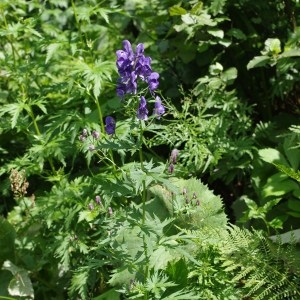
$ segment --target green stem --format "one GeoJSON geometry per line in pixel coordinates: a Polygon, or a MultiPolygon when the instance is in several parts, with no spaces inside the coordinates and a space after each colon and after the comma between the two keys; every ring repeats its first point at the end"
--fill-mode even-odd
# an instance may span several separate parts
{"type": "Polygon", "coordinates": [[[105,128],[104,127],[103,117],[101,107],[99,101],[96,97],[93,97],[97,107],[98,114],[101,127],[102,132],[104,132],[105,128]]]}
{"type": "MultiPolygon", "coordinates": [[[[139,156],[141,168],[141,169],[144,173],[145,171],[143,160],[143,153],[142,149],[143,141],[143,121],[140,121],[140,133],[138,145],[139,149],[139,156]]],[[[146,201],[146,185],[145,178],[142,182],[142,204],[143,202],[142,211],[142,224],[146,223],[145,222],[146,201]]]]}
{"type": "Polygon", "coordinates": [[[83,46],[84,44],[84,43],[82,39],[81,27],[80,23],[78,19],[78,15],[76,10],[76,6],[75,5],[74,0],[71,0],[71,3],[73,11],[76,24],[77,25],[80,38],[80,42],[81,42],[83,46]]]}
{"type": "MultiPolygon", "coordinates": [[[[10,36],[7,36],[8,41],[12,49],[13,60],[14,64],[14,68],[16,69],[16,53],[17,53],[12,40],[10,36]]],[[[3,17],[4,24],[6,29],[8,28],[7,20],[6,19],[5,14],[1,9],[1,13],[3,17]]]]}
{"type": "MultiPolygon", "coordinates": [[[[101,130],[104,134],[105,130],[105,126],[104,125],[102,112],[100,104],[98,98],[94,97],[93,97],[96,104],[99,118],[101,129],[101,130]]],[[[114,171],[116,171],[116,163],[115,165],[113,154],[111,149],[109,149],[108,154],[109,152],[110,161],[111,159],[114,171]]]]}
{"type": "MultiPolygon", "coordinates": [[[[38,125],[36,121],[36,119],[32,110],[32,108],[33,107],[29,106],[29,110],[28,112],[33,122],[34,127],[36,132],[38,136],[41,136],[41,133],[39,129],[38,125]]],[[[49,157],[48,160],[50,166],[53,173],[57,172],[55,170],[55,169],[52,158],[49,157]]]]}

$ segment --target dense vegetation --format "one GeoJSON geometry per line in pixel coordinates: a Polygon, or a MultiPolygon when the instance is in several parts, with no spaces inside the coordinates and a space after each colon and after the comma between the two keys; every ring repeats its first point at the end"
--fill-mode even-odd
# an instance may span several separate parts
{"type": "Polygon", "coordinates": [[[0,7],[0,293],[0,299],[112,299],[300,299],[300,121],[300,0],[193,0],[189,1],[129,0],[1,0],[0,7]]]}

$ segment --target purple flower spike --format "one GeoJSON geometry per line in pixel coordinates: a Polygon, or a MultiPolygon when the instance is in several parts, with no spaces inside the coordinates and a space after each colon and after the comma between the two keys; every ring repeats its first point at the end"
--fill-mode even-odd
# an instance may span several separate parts
{"type": "Polygon", "coordinates": [[[148,84],[148,87],[152,95],[154,90],[158,88],[159,83],[158,79],[160,74],[152,71],[151,64],[151,58],[144,55],[144,45],[141,43],[137,45],[135,53],[133,52],[131,44],[128,40],[123,40],[123,50],[116,50],[117,61],[116,59],[116,64],[120,77],[117,83],[117,95],[123,99],[126,94],[136,94],[138,87],[138,79],[140,79],[148,84]]]}
{"type": "Polygon", "coordinates": [[[159,117],[165,113],[165,108],[162,104],[161,100],[159,96],[156,96],[155,106],[153,114],[156,115],[159,120],[161,118],[159,117]]]}
{"type": "Polygon", "coordinates": [[[140,102],[139,107],[137,111],[137,118],[140,120],[146,120],[148,119],[148,115],[147,104],[146,100],[144,96],[141,96],[140,98],[140,102]]]}
{"type": "Polygon", "coordinates": [[[105,120],[105,132],[110,135],[114,134],[115,132],[116,123],[113,117],[109,116],[107,116],[105,120]]]}
{"type": "Polygon", "coordinates": [[[158,88],[159,82],[158,83],[159,74],[155,72],[151,73],[148,77],[148,83],[150,91],[152,91],[158,88]]]}

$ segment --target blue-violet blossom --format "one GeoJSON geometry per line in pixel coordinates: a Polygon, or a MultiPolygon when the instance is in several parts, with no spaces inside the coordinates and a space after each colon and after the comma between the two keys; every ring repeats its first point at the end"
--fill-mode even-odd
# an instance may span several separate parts
{"type": "Polygon", "coordinates": [[[145,82],[147,82],[151,93],[158,87],[159,83],[158,81],[159,75],[158,73],[152,71],[151,66],[151,57],[144,57],[144,45],[141,43],[137,45],[136,49],[136,53],[133,52],[131,44],[128,40],[123,40],[123,50],[117,50],[116,53],[117,59],[116,64],[120,77],[117,83],[117,95],[122,98],[128,93],[137,94],[137,79],[139,78],[145,82]]]}
{"type": "Polygon", "coordinates": [[[159,96],[156,96],[156,101],[155,101],[153,114],[156,115],[159,120],[161,118],[159,117],[165,113],[165,108],[162,104],[161,99],[159,96]]]}
{"type": "Polygon", "coordinates": [[[141,96],[140,99],[139,107],[137,111],[137,118],[140,120],[147,120],[148,118],[148,113],[147,104],[146,100],[144,96],[141,96]]]}
{"type": "Polygon", "coordinates": [[[105,120],[105,132],[110,135],[114,134],[115,132],[116,123],[113,117],[109,116],[107,116],[105,120]]]}

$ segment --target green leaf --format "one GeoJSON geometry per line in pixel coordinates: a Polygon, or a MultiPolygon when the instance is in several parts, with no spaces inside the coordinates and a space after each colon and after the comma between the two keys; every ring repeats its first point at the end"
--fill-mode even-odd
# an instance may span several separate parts
{"type": "Polygon", "coordinates": [[[283,165],[274,163],[274,164],[278,170],[279,170],[290,177],[298,181],[299,183],[300,181],[300,171],[296,172],[291,168],[289,167],[287,167],[283,165]]]}
{"type": "Polygon", "coordinates": [[[14,247],[16,233],[14,228],[4,217],[0,216],[0,246],[1,244],[0,251],[0,266],[2,266],[3,262],[6,260],[14,261],[15,257],[15,245],[14,247]]]}
{"type": "Polygon", "coordinates": [[[184,15],[187,14],[187,11],[183,8],[179,6],[175,5],[176,6],[172,6],[169,10],[169,14],[172,16],[180,15],[184,15]]]}
{"type": "Polygon", "coordinates": [[[287,161],[284,157],[278,150],[271,148],[264,148],[266,149],[261,149],[258,151],[260,158],[266,162],[273,164],[275,163],[284,165],[288,167],[289,167],[289,165],[287,161]]]}
{"type": "Polygon", "coordinates": [[[265,49],[261,52],[265,55],[278,55],[281,51],[281,44],[279,39],[275,38],[268,38],[265,42],[265,49]]]}
{"type": "Polygon", "coordinates": [[[233,83],[233,81],[237,78],[238,72],[236,68],[232,67],[233,68],[230,68],[224,71],[221,75],[221,79],[227,83],[225,84],[229,84],[228,85],[233,83]]]}
{"type": "Polygon", "coordinates": [[[190,14],[189,13],[182,15],[181,18],[184,24],[185,23],[187,25],[192,25],[196,23],[196,19],[190,14]]]}
{"type": "Polygon", "coordinates": [[[11,280],[8,288],[9,294],[13,296],[24,297],[26,296],[31,298],[32,300],[34,297],[34,293],[32,284],[30,279],[26,270],[18,267],[8,260],[6,261],[5,261],[3,265],[3,269],[6,270],[10,271],[13,275],[14,276],[11,280]]]}
{"type": "Polygon", "coordinates": [[[214,28],[207,30],[208,33],[215,37],[217,37],[221,39],[223,39],[224,35],[224,31],[217,28],[214,28]]]}
{"type": "Polygon", "coordinates": [[[91,299],[94,300],[120,300],[120,293],[119,293],[113,289],[111,289],[109,290],[97,297],[91,299]]]}
{"type": "Polygon", "coordinates": [[[280,58],[293,57],[299,57],[300,55],[300,49],[289,49],[291,50],[287,50],[283,52],[280,56],[280,58]]]}
{"type": "Polygon", "coordinates": [[[49,45],[48,45],[47,49],[47,53],[45,63],[46,64],[48,63],[56,52],[58,52],[59,48],[61,47],[61,43],[53,43],[49,45]]]}
{"type": "Polygon", "coordinates": [[[248,70],[254,68],[266,66],[271,60],[272,59],[268,56],[258,56],[254,57],[247,65],[247,68],[248,70]]]}
{"type": "Polygon", "coordinates": [[[216,15],[222,12],[223,7],[224,7],[227,1],[228,0],[213,0],[211,4],[211,9],[214,15],[216,15]]]}
{"type": "Polygon", "coordinates": [[[299,185],[294,181],[290,179],[289,179],[287,175],[282,173],[276,173],[268,179],[266,184],[262,187],[262,197],[268,197],[273,196],[277,197],[282,196],[294,190],[295,189],[299,189],[299,185]]]}

